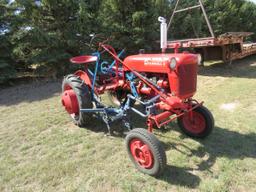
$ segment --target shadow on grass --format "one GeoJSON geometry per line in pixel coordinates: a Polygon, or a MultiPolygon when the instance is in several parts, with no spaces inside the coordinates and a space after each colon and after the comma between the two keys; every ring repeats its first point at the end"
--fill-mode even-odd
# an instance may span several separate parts
{"type": "MultiPolygon", "coordinates": [[[[170,138],[168,142],[163,142],[166,151],[173,149],[178,151],[189,157],[197,156],[199,158],[204,159],[199,164],[192,168],[188,167],[178,167],[170,165],[167,165],[166,169],[163,175],[161,177],[157,178],[173,185],[177,185],[186,187],[191,188],[196,188],[200,184],[201,180],[199,176],[193,174],[193,171],[207,171],[211,172],[211,168],[215,163],[218,158],[225,157],[231,159],[256,158],[256,133],[242,134],[237,132],[231,131],[225,128],[215,127],[212,134],[208,137],[202,140],[197,139],[196,141],[202,144],[197,148],[192,148],[184,142],[185,143],[175,142],[170,141],[174,138],[170,138]]],[[[90,130],[97,132],[106,132],[107,130],[105,124],[98,121],[89,127],[90,130]]],[[[143,118],[137,118],[137,116],[134,120],[134,127],[145,127],[145,123],[143,118]]],[[[171,130],[169,129],[162,129],[161,134],[156,132],[158,138],[164,137],[166,141],[169,137],[163,132],[171,130]]],[[[172,127],[174,131],[180,131],[176,125],[173,125],[172,127]]],[[[183,133],[180,137],[181,139],[188,138],[183,133]]],[[[115,127],[120,127],[120,124],[115,124],[114,128],[115,127]]],[[[114,136],[120,137],[125,136],[121,134],[114,136]]]]}
{"type": "Polygon", "coordinates": [[[37,81],[16,86],[14,86],[7,88],[0,89],[0,107],[1,105],[5,106],[9,106],[18,104],[22,102],[31,102],[43,100],[50,98],[56,94],[61,92],[61,80],[57,81],[53,81],[53,80],[49,81],[43,80],[39,80],[41,81],[37,81]]]}
{"type": "MultiPolygon", "coordinates": [[[[199,177],[191,173],[189,169],[170,165],[167,165],[165,170],[163,174],[159,177],[156,179],[162,180],[169,183],[173,185],[177,185],[186,187],[191,188],[196,188],[199,184],[201,180],[199,177]]],[[[106,134],[108,133],[106,125],[100,120],[96,120],[98,121],[93,121],[85,128],[95,132],[103,132],[106,134]]],[[[117,123],[113,124],[111,128],[114,130],[114,134],[110,137],[121,137],[125,138],[125,134],[122,132],[126,130],[121,127],[121,122],[115,122],[117,123]]],[[[146,123],[144,118],[138,117],[134,117],[132,114],[132,118],[134,123],[134,127],[138,128],[138,127],[142,128],[145,127],[146,123]]],[[[170,147],[166,147],[170,144],[165,144],[163,143],[165,148],[167,149],[170,147]]],[[[165,131],[169,131],[167,130],[162,130],[165,131]]]]}
{"type": "Polygon", "coordinates": [[[177,185],[190,188],[195,188],[199,185],[201,180],[198,176],[193,174],[189,172],[190,170],[185,168],[168,165],[167,166],[163,175],[161,177],[157,178],[173,185],[177,185]]]}
{"type": "Polygon", "coordinates": [[[242,134],[219,127],[215,127],[215,129],[212,135],[207,139],[203,140],[199,140],[199,141],[202,145],[196,150],[191,150],[191,154],[199,157],[203,157],[208,154],[209,158],[208,159],[204,161],[199,165],[198,166],[198,170],[209,170],[216,161],[217,158],[221,157],[225,157],[229,159],[237,159],[252,158],[256,158],[256,133],[242,134]]]}
{"type": "Polygon", "coordinates": [[[214,76],[229,77],[248,78],[256,78],[256,56],[250,56],[250,57],[243,59],[235,61],[233,61],[231,65],[225,64],[221,62],[207,65],[199,68],[199,75],[208,76],[214,76]]]}
{"type": "MultiPolygon", "coordinates": [[[[180,143],[168,142],[163,143],[166,150],[174,149],[185,155],[189,157],[196,156],[200,158],[205,159],[201,163],[197,165],[197,168],[184,168],[181,173],[187,171],[185,172],[192,171],[203,171],[207,170],[207,171],[211,172],[210,168],[215,164],[217,158],[224,157],[231,159],[256,158],[256,134],[254,133],[246,134],[242,134],[219,127],[215,127],[214,131],[209,137],[202,140],[196,140],[201,143],[201,146],[196,149],[193,149],[184,143],[180,143]],[[186,152],[183,151],[182,148],[186,149],[186,152]]],[[[187,186],[194,187],[194,182],[191,186],[191,179],[194,179],[195,183],[197,180],[191,175],[189,176],[192,178],[186,177],[180,177],[184,180],[182,182],[187,186]]],[[[168,169],[167,172],[163,177],[169,177],[169,182],[172,183],[171,179],[173,179],[171,175],[168,176],[168,169]]],[[[186,137],[185,135],[180,135],[182,139],[186,137]]],[[[174,173],[169,172],[173,175],[174,173]]]]}

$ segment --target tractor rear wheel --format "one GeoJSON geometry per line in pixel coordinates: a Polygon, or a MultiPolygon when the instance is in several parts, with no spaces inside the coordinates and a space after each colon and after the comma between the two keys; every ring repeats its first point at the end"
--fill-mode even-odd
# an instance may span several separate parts
{"type": "Polygon", "coordinates": [[[164,149],[162,145],[158,139],[157,140],[156,136],[149,132],[145,129],[140,128],[136,128],[129,132],[127,136],[126,137],[126,147],[130,158],[134,164],[137,169],[143,173],[153,176],[158,176],[163,172],[166,165],[166,154],[164,149]]]}
{"type": "Polygon", "coordinates": [[[91,116],[91,115],[87,113],[84,113],[80,112],[80,109],[88,108],[92,108],[93,107],[89,88],[78,76],[72,74],[65,77],[64,78],[62,84],[62,104],[70,115],[74,123],[80,127],[87,125],[91,116]]]}
{"type": "Polygon", "coordinates": [[[203,106],[199,106],[192,111],[184,114],[184,115],[178,118],[178,124],[182,131],[187,135],[191,137],[198,138],[204,138],[208,136],[212,131],[214,127],[214,119],[212,114],[207,108],[203,106]]]}

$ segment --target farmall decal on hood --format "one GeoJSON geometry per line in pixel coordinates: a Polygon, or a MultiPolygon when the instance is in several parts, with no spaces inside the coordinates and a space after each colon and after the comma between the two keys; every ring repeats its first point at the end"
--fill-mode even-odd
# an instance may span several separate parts
{"type": "MultiPolygon", "coordinates": [[[[125,65],[132,69],[134,69],[139,72],[139,71],[148,72],[152,72],[165,73],[169,71],[170,71],[169,64],[170,64],[170,60],[172,57],[171,58],[169,54],[138,54],[140,55],[136,55],[128,56],[124,61],[125,65]]],[[[126,67],[125,70],[127,70],[126,67]]]]}
{"type": "Polygon", "coordinates": [[[150,66],[155,65],[160,66],[164,66],[165,62],[167,61],[167,62],[171,60],[167,57],[156,57],[154,58],[148,58],[144,60],[144,65],[152,65],[150,66]]]}

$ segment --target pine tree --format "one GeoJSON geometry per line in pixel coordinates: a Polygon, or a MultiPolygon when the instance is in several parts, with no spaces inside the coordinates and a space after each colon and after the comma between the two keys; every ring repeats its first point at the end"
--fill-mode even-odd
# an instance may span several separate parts
{"type": "Polygon", "coordinates": [[[15,69],[14,62],[11,55],[12,46],[9,40],[9,36],[10,28],[9,24],[10,20],[9,11],[11,10],[8,10],[8,1],[2,0],[0,0],[0,13],[1,11],[0,18],[0,84],[3,83],[7,82],[9,79],[15,77],[16,72],[15,69]]]}
{"type": "Polygon", "coordinates": [[[96,26],[97,26],[93,16],[97,13],[97,1],[88,1],[66,0],[43,0],[35,2],[28,0],[14,2],[14,6],[22,11],[17,15],[22,21],[20,25],[12,36],[13,42],[15,42],[14,54],[21,60],[25,62],[29,66],[36,63],[38,71],[48,75],[50,74],[54,77],[69,69],[69,58],[80,53],[82,50],[86,49],[84,41],[89,42],[89,34],[94,31],[94,21],[96,26]]]}
{"type": "MultiPolygon", "coordinates": [[[[90,40],[89,34],[94,33],[100,33],[114,38],[111,43],[117,49],[126,48],[128,54],[133,53],[137,53],[139,49],[145,48],[146,51],[159,50],[159,23],[157,19],[159,15],[169,19],[173,10],[175,1],[165,0],[74,0],[25,0],[15,1],[10,4],[8,0],[0,0],[0,42],[0,66],[1,80],[10,78],[15,75],[15,69],[20,69],[27,70],[33,66],[36,66],[38,72],[56,77],[60,74],[65,73],[70,69],[69,58],[78,54],[91,53],[89,49],[86,45],[90,40]]],[[[203,0],[208,15],[216,35],[231,31],[251,31],[256,33],[256,26],[254,22],[256,19],[256,4],[243,0],[203,0]]],[[[190,12],[177,14],[169,33],[169,38],[173,38],[177,39],[184,38],[209,37],[209,31],[199,8],[190,12]]],[[[198,0],[180,0],[180,8],[184,8],[195,4],[198,0]]],[[[255,34],[250,40],[256,40],[255,34]]]]}
{"type": "Polygon", "coordinates": [[[108,33],[114,37],[115,41],[113,42],[115,47],[122,48],[126,48],[130,52],[136,52],[140,49],[144,48],[147,50],[151,50],[154,46],[156,40],[159,40],[159,22],[157,21],[159,14],[159,6],[166,7],[162,4],[167,4],[167,1],[138,0],[106,0],[102,2],[101,10],[101,20],[104,32],[108,33]]]}

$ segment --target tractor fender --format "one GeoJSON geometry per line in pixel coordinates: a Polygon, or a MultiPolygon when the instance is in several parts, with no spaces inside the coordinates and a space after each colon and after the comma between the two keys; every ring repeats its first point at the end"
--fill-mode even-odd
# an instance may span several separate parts
{"type": "Polygon", "coordinates": [[[85,72],[81,70],[79,70],[75,72],[74,75],[79,76],[84,82],[86,84],[91,88],[92,88],[92,83],[88,73],[85,72]]]}

